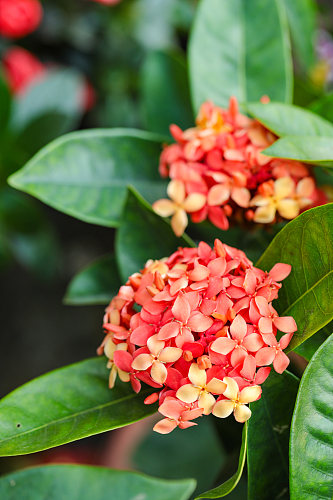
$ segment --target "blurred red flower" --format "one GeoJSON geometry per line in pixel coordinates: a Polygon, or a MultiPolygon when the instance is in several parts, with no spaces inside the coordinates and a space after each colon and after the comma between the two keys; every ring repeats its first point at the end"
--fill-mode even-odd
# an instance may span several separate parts
{"type": "Polygon", "coordinates": [[[12,92],[15,94],[22,92],[32,81],[44,74],[46,69],[43,63],[42,63],[30,52],[20,47],[13,46],[4,53],[2,62],[7,81],[12,92]]]}
{"type": "Polygon", "coordinates": [[[0,35],[9,38],[18,38],[23,37],[34,31],[37,28],[41,21],[43,13],[42,7],[39,0],[0,0],[0,35]]]}

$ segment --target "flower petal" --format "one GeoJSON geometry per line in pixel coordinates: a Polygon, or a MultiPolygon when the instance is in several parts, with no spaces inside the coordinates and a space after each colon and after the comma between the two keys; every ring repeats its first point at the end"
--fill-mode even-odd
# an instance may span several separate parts
{"type": "Polygon", "coordinates": [[[163,415],[166,417],[173,419],[178,420],[180,416],[184,409],[184,408],[181,402],[176,400],[177,399],[170,399],[166,398],[163,403],[159,406],[158,411],[163,415]]]}
{"type": "Polygon", "coordinates": [[[165,347],[162,351],[159,356],[159,360],[165,363],[172,363],[178,360],[182,355],[182,349],[175,347],[165,347]]]}
{"type": "Polygon", "coordinates": [[[288,176],[284,177],[281,177],[277,179],[274,183],[274,193],[276,197],[280,199],[285,198],[290,195],[291,195],[294,190],[295,186],[295,184],[292,178],[288,176]]]}
{"type": "Polygon", "coordinates": [[[171,200],[167,199],[161,199],[153,203],[152,207],[155,212],[162,217],[168,217],[174,214],[177,208],[175,204],[171,200]]]}
{"type": "Polygon", "coordinates": [[[276,372],[281,374],[288,366],[290,362],[289,358],[288,357],[284,352],[280,351],[279,351],[276,356],[273,362],[273,366],[276,372]]]}
{"type": "Polygon", "coordinates": [[[284,218],[289,220],[297,217],[300,211],[300,209],[299,205],[297,201],[292,199],[284,199],[279,201],[277,205],[277,209],[280,215],[284,218]]]}
{"type": "Polygon", "coordinates": [[[244,404],[246,404],[257,400],[260,396],[262,392],[262,391],[261,387],[257,385],[256,385],[246,387],[240,392],[239,397],[239,401],[244,404]]]}
{"type": "Polygon", "coordinates": [[[181,237],[184,232],[188,224],[188,220],[186,212],[182,209],[178,209],[173,216],[171,220],[171,226],[176,236],[181,237]]]}
{"type": "Polygon", "coordinates": [[[215,378],[212,378],[206,386],[207,391],[208,391],[214,394],[223,394],[223,393],[226,389],[226,384],[220,380],[214,377],[215,378]]]}
{"type": "Polygon", "coordinates": [[[201,210],[204,206],[206,202],[206,197],[204,194],[198,193],[190,193],[185,200],[182,205],[184,209],[187,213],[195,212],[201,210]]]}
{"type": "Polygon", "coordinates": [[[201,389],[193,386],[192,384],[185,384],[178,389],[176,395],[177,398],[186,403],[191,403],[195,402],[198,398],[201,391],[201,389]]]}
{"type": "Polygon", "coordinates": [[[252,413],[250,409],[245,405],[244,404],[240,404],[236,406],[234,412],[235,420],[240,423],[244,423],[246,421],[250,418],[252,413]]]}
{"type": "Polygon", "coordinates": [[[151,376],[154,381],[160,384],[164,384],[167,378],[167,370],[164,364],[158,361],[154,361],[151,370],[151,376]]]}
{"type": "Polygon", "coordinates": [[[198,406],[204,410],[203,413],[206,415],[210,414],[216,402],[216,401],[213,395],[209,393],[205,392],[202,392],[198,400],[198,406]]]}
{"type": "Polygon", "coordinates": [[[217,353],[226,355],[228,354],[235,348],[236,344],[234,340],[227,337],[220,337],[213,341],[210,347],[213,351],[217,352],[217,353]]]}
{"type": "Polygon", "coordinates": [[[275,349],[270,347],[264,347],[257,352],[255,356],[255,361],[256,359],[257,366],[261,366],[270,365],[273,361],[275,357],[275,349]]]}
{"type": "Polygon", "coordinates": [[[237,383],[233,378],[229,377],[224,377],[223,382],[227,384],[227,387],[223,394],[226,397],[231,400],[236,400],[238,396],[239,388],[237,383]]]}
{"type": "Polygon", "coordinates": [[[293,317],[289,316],[285,316],[287,317],[278,317],[274,319],[274,324],[279,331],[286,333],[292,333],[296,331],[297,329],[297,325],[293,317]]]}
{"type": "Polygon", "coordinates": [[[188,321],[188,326],[192,331],[197,332],[203,332],[207,330],[211,327],[213,323],[213,319],[204,315],[200,312],[196,311],[191,314],[191,315],[188,321]]]}
{"type": "Polygon", "coordinates": [[[226,400],[221,400],[216,403],[212,411],[213,415],[219,418],[225,418],[229,416],[233,412],[234,408],[234,404],[232,401],[226,400]]]}
{"type": "Polygon", "coordinates": [[[135,370],[145,370],[151,366],[152,364],[152,356],[146,353],[142,353],[144,354],[140,354],[133,360],[132,364],[132,368],[135,370]]]}
{"type": "Polygon", "coordinates": [[[152,354],[156,355],[164,348],[165,344],[165,342],[160,340],[158,340],[158,336],[157,334],[150,336],[147,342],[147,346],[152,354]]]}
{"type": "Polygon", "coordinates": [[[190,316],[191,310],[190,305],[183,293],[180,293],[177,297],[172,308],[172,313],[177,320],[184,324],[186,324],[190,316]]]}
{"type": "Polygon", "coordinates": [[[243,317],[239,314],[234,318],[234,319],[231,324],[230,328],[230,332],[233,338],[237,340],[242,340],[245,336],[247,332],[247,326],[246,322],[243,317]]]}
{"type": "Polygon", "coordinates": [[[154,427],[153,428],[154,431],[159,433],[162,434],[167,434],[169,433],[177,427],[177,423],[175,420],[171,420],[167,418],[165,418],[156,423],[154,427]]]}
{"type": "Polygon", "coordinates": [[[273,222],[276,213],[276,209],[274,204],[269,204],[267,205],[258,207],[255,211],[253,219],[255,222],[262,223],[269,223],[273,222]]]}
{"type": "Polygon", "coordinates": [[[176,337],[180,332],[180,323],[179,323],[175,321],[171,321],[163,326],[160,330],[157,335],[158,340],[167,340],[171,338],[176,337]]]}
{"type": "Polygon", "coordinates": [[[168,195],[175,203],[180,204],[184,201],[186,194],[185,190],[185,186],[183,182],[179,180],[174,179],[169,182],[167,189],[167,193],[168,195]]]}

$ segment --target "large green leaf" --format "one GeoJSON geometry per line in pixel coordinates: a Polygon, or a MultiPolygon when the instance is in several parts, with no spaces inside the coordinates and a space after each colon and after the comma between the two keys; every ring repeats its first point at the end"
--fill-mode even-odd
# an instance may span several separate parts
{"type": "Polygon", "coordinates": [[[270,500],[274,499],[289,500],[288,485],[288,461],[289,433],[294,405],[297,393],[299,380],[289,372],[285,372],[281,375],[274,372],[269,377],[263,386],[263,392],[260,400],[251,405],[252,415],[248,423],[248,445],[247,449],[248,469],[248,500],[270,500]]]}
{"type": "Polygon", "coordinates": [[[0,71],[0,132],[1,134],[6,127],[10,117],[11,109],[12,102],[10,92],[8,86],[3,77],[2,73],[0,71]]]}
{"type": "Polygon", "coordinates": [[[140,500],[187,500],[195,488],[195,481],[191,479],[172,481],[162,480],[133,472],[81,465],[51,465],[47,466],[31,468],[9,474],[0,479],[0,498],[8,500],[91,500],[140,500]]]}
{"type": "Polygon", "coordinates": [[[273,304],[281,315],[290,315],[294,317],[298,326],[298,330],[293,337],[289,349],[293,349],[322,328],[333,319],[333,207],[333,203],[308,210],[286,225],[273,240],[260,259],[257,264],[262,270],[269,270],[277,262],[289,263],[292,267],[292,272],[284,282],[279,294],[279,299],[273,304]]]}
{"type": "Polygon", "coordinates": [[[331,123],[309,110],[297,106],[274,102],[265,104],[258,102],[246,104],[246,109],[250,114],[278,136],[324,136],[333,137],[333,127],[331,123]]]}
{"type": "Polygon", "coordinates": [[[308,362],[318,349],[325,341],[331,334],[333,330],[333,321],[331,321],[314,335],[310,337],[296,348],[294,351],[304,357],[308,362]]]}
{"type": "Polygon", "coordinates": [[[227,460],[227,457],[224,451],[216,431],[214,424],[214,416],[203,418],[197,421],[198,425],[190,428],[185,431],[177,428],[170,434],[167,437],[151,430],[143,439],[139,444],[135,451],[132,461],[136,469],[145,473],[155,475],[153,476],[170,479],[179,479],[185,477],[191,477],[196,479],[197,483],[196,493],[203,491],[211,487],[221,470],[227,460]],[[198,450],[200,450],[200,456],[198,456],[198,450]]]}
{"type": "Polygon", "coordinates": [[[158,171],[158,164],[161,147],[160,138],[152,134],[128,129],[98,129],[71,133],[52,142],[31,159],[24,168],[10,177],[9,182],[13,187],[27,192],[55,208],[84,221],[111,227],[119,223],[126,197],[127,185],[132,184],[151,202],[162,197],[165,192],[165,183],[161,181],[158,171]]]}
{"type": "Polygon", "coordinates": [[[248,429],[247,423],[244,424],[242,435],[242,441],[239,458],[238,468],[234,475],[229,479],[222,484],[211,490],[205,492],[196,497],[196,500],[203,498],[212,499],[220,498],[226,496],[233,491],[239,482],[241,478],[243,471],[245,463],[246,457],[247,439],[247,435],[248,429]]]}
{"type": "Polygon", "coordinates": [[[130,384],[118,382],[113,390],[108,389],[108,372],[105,358],[94,358],[53,371],[34,380],[15,390],[0,401],[0,456],[18,455],[31,453],[50,448],[132,423],[151,414],[156,410],[155,406],[144,405],[143,401],[147,395],[151,393],[151,388],[144,388],[138,395],[133,391],[130,384]]]}
{"type": "Polygon", "coordinates": [[[71,305],[83,305],[104,304],[108,303],[117,292],[120,285],[120,280],[118,273],[115,259],[113,255],[106,255],[96,260],[77,274],[72,280],[68,286],[64,300],[65,303],[71,305]]]}
{"type": "Polygon", "coordinates": [[[333,167],[333,137],[294,136],[286,136],[273,143],[270,147],[264,150],[264,153],[269,156],[297,160],[304,162],[308,162],[312,164],[316,164],[328,167],[333,167]]]}
{"type": "Polygon", "coordinates": [[[298,63],[305,72],[309,72],[315,64],[315,52],[314,48],[317,10],[314,0],[284,0],[288,20],[294,49],[298,63]]]}
{"type": "Polygon", "coordinates": [[[287,25],[283,2],[279,0],[250,0],[201,0],[198,9],[191,36],[189,50],[189,66],[193,105],[196,111],[205,100],[212,100],[216,105],[227,106],[230,97],[234,95],[242,102],[260,99],[266,93],[271,99],[290,102],[292,95],[292,66],[287,25]]]}
{"type": "Polygon", "coordinates": [[[192,240],[185,234],[180,238],[176,237],[171,228],[170,224],[159,216],[155,214],[150,206],[135,190],[130,189],[128,195],[127,202],[125,207],[122,221],[116,235],[116,256],[119,267],[120,275],[123,280],[127,280],[128,276],[142,269],[148,259],[157,259],[169,256],[180,246],[195,246],[192,240]]]}
{"type": "Polygon", "coordinates": [[[187,73],[186,63],[181,54],[158,51],[149,51],[144,64],[142,68],[141,81],[142,105],[146,128],[151,131],[167,135],[169,132],[169,126],[174,123],[183,128],[187,128],[193,126],[193,116],[189,94],[189,87],[187,73]]]}
{"type": "Polygon", "coordinates": [[[331,500],[333,493],[333,373],[332,361],[333,357],[333,335],[331,335],[315,354],[311,360],[302,378],[298,394],[292,423],[290,447],[290,480],[291,500],[325,499],[331,500]]]}

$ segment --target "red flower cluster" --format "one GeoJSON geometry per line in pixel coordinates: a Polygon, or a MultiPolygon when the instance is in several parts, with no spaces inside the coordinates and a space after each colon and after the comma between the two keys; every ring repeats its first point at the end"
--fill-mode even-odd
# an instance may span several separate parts
{"type": "Polygon", "coordinates": [[[0,35],[9,38],[18,38],[26,36],[35,30],[39,25],[42,18],[43,12],[41,4],[38,0],[0,0],[0,35]]]}
{"type": "Polygon", "coordinates": [[[6,51],[3,56],[2,62],[7,81],[11,90],[15,95],[25,90],[26,87],[35,80],[44,74],[46,69],[43,63],[42,63],[30,52],[20,47],[13,46],[6,51]]]}
{"type": "Polygon", "coordinates": [[[170,130],[177,143],[165,147],[160,158],[160,172],[163,177],[170,177],[171,181],[168,187],[168,195],[170,199],[162,199],[153,204],[154,210],[163,217],[172,216],[171,224],[175,233],[180,236],[188,225],[187,213],[191,213],[192,222],[202,222],[208,218],[213,224],[223,230],[227,230],[229,226],[229,218],[242,219],[245,214],[246,219],[259,223],[271,223],[279,219],[293,219],[303,210],[320,203],[319,198],[322,194],[317,188],[308,166],[296,161],[270,158],[261,152],[277,139],[272,133],[257,121],[239,113],[236,99],[231,97],[229,109],[225,110],[207,102],[202,105],[196,121],[196,127],[183,131],[176,125],[171,125],[170,130]]]}
{"type": "Polygon", "coordinates": [[[278,373],[282,373],[289,364],[289,360],[284,351],[297,327],[293,317],[280,317],[270,303],[278,297],[279,282],[289,275],[291,268],[288,264],[276,264],[269,273],[256,268],[243,252],[215,240],[214,249],[202,241],[197,248],[180,248],[168,258],[157,261],[148,261],[143,271],[132,275],[106,309],[103,325],[106,335],[97,353],[107,355],[110,370],[109,386],[113,388],[117,373],[122,381],[131,382],[134,391],[140,392],[142,381],[159,390],[145,399],[146,404],[159,400],[159,410],[166,418],[155,425],[154,430],[161,433],[168,433],[176,427],[185,428],[196,424],[191,421],[203,414],[213,414],[218,417],[226,417],[233,412],[237,421],[245,422],[252,413],[246,404],[261,397],[261,385],[270,373],[270,363],[278,373]],[[278,330],[285,334],[277,341],[278,330]]]}

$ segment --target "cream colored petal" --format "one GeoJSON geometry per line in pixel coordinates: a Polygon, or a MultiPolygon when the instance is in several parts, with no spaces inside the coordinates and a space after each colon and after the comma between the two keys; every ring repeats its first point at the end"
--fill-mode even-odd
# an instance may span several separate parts
{"type": "Polygon", "coordinates": [[[286,177],[282,177],[277,179],[274,183],[274,193],[276,197],[280,199],[285,198],[293,193],[293,192],[295,188],[295,184],[292,178],[287,176],[286,177]]]}
{"type": "Polygon", "coordinates": [[[113,339],[109,338],[106,343],[104,347],[104,352],[107,358],[111,360],[113,360],[113,356],[116,349],[116,344],[111,340],[113,339]]]}
{"type": "Polygon", "coordinates": [[[253,219],[255,222],[262,223],[269,223],[273,222],[275,216],[276,210],[274,204],[272,204],[265,206],[261,206],[256,209],[253,219]]]}
{"type": "Polygon", "coordinates": [[[204,387],[206,385],[207,377],[206,372],[204,369],[200,369],[196,363],[192,363],[189,370],[188,377],[192,383],[193,384],[200,387],[204,387]]]}
{"type": "Polygon", "coordinates": [[[306,198],[310,198],[312,196],[313,192],[315,189],[315,183],[313,178],[309,177],[305,177],[299,181],[296,188],[296,192],[298,196],[306,198]]]}
{"type": "Polygon", "coordinates": [[[218,401],[215,405],[212,411],[213,415],[219,418],[225,418],[227,417],[233,412],[234,408],[234,404],[232,401],[226,400],[221,400],[223,401],[218,401]]]}
{"type": "Polygon", "coordinates": [[[127,351],[128,347],[127,343],[123,342],[116,345],[116,350],[119,351],[127,351]]]}
{"type": "Polygon", "coordinates": [[[236,400],[238,396],[238,394],[239,388],[237,383],[233,378],[229,377],[224,377],[223,382],[228,385],[226,389],[223,393],[224,396],[231,400],[236,400]]]}
{"type": "Polygon", "coordinates": [[[246,404],[257,400],[260,395],[262,391],[261,387],[257,385],[253,385],[255,386],[249,386],[244,388],[240,393],[239,397],[239,401],[246,404]]]}
{"type": "Polygon", "coordinates": [[[140,354],[133,360],[132,364],[132,368],[136,370],[145,370],[151,366],[153,361],[151,355],[150,355],[146,353],[142,353],[144,354],[140,354]]]}
{"type": "Polygon", "coordinates": [[[181,237],[184,232],[188,224],[188,218],[186,212],[182,209],[178,209],[173,216],[171,220],[171,226],[176,236],[181,237]]]}
{"type": "Polygon", "coordinates": [[[180,204],[184,201],[186,195],[185,190],[185,186],[183,182],[179,180],[171,180],[167,188],[167,193],[168,195],[175,203],[180,204]]]}
{"type": "Polygon", "coordinates": [[[183,352],[182,349],[174,347],[165,347],[161,352],[159,356],[159,360],[162,362],[168,363],[172,363],[176,361],[181,357],[183,352]]]}
{"type": "Polygon", "coordinates": [[[109,377],[109,388],[112,389],[114,387],[116,378],[117,376],[117,367],[114,365],[113,365],[110,372],[109,377]]]}
{"type": "Polygon", "coordinates": [[[119,377],[122,382],[129,382],[130,380],[130,374],[120,369],[118,369],[118,373],[119,377]]]}
{"type": "Polygon", "coordinates": [[[216,378],[212,378],[208,384],[207,383],[206,389],[210,392],[216,394],[223,394],[227,387],[225,383],[220,380],[216,378]]]}
{"type": "Polygon", "coordinates": [[[172,201],[167,199],[161,199],[153,203],[152,207],[155,212],[162,217],[168,217],[174,214],[177,209],[177,205],[172,201]]]}
{"type": "Polygon", "coordinates": [[[266,206],[270,204],[270,199],[269,197],[265,197],[261,195],[257,195],[252,198],[250,202],[250,206],[266,206]]]}
{"type": "Polygon", "coordinates": [[[157,339],[157,334],[150,336],[149,339],[147,341],[147,347],[149,348],[150,352],[156,355],[164,348],[165,344],[165,342],[157,339]]]}
{"type": "Polygon", "coordinates": [[[189,213],[197,211],[203,208],[206,202],[206,197],[204,194],[198,193],[192,193],[186,198],[182,205],[185,211],[189,213]]]}
{"type": "Polygon", "coordinates": [[[167,370],[164,364],[158,361],[154,361],[154,362],[151,369],[151,376],[154,381],[160,384],[164,384],[167,378],[167,370]]]}
{"type": "Polygon", "coordinates": [[[201,391],[201,389],[195,387],[191,384],[185,384],[179,388],[176,394],[176,397],[182,401],[186,403],[191,403],[195,402],[198,398],[201,391]]]}
{"type": "Polygon", "coordinates": [[[243,404],[240,404],[236,406],[234,410],[234,415],[237,422],[242,423],[248,420],[251,416],[251,411],[247,406],[243,404]]]}
{"type": "Polygon", "coordinates": [[[204,392],[199,396],[198,403],[198,407],[203,409],[204,411],[203,413],[206,415],[210,414],[216,402],[216,401],[213,395],[209,393],[205,392],[204,392]]]}
{"type": "Polygon", "coordinates": [[[277,205],[277,209],[280,215],[286,219],[293,219],[298,216],[300,210],[299,205],[297,201],[292,199],[284,199],[279,201],[277,205]]]}

